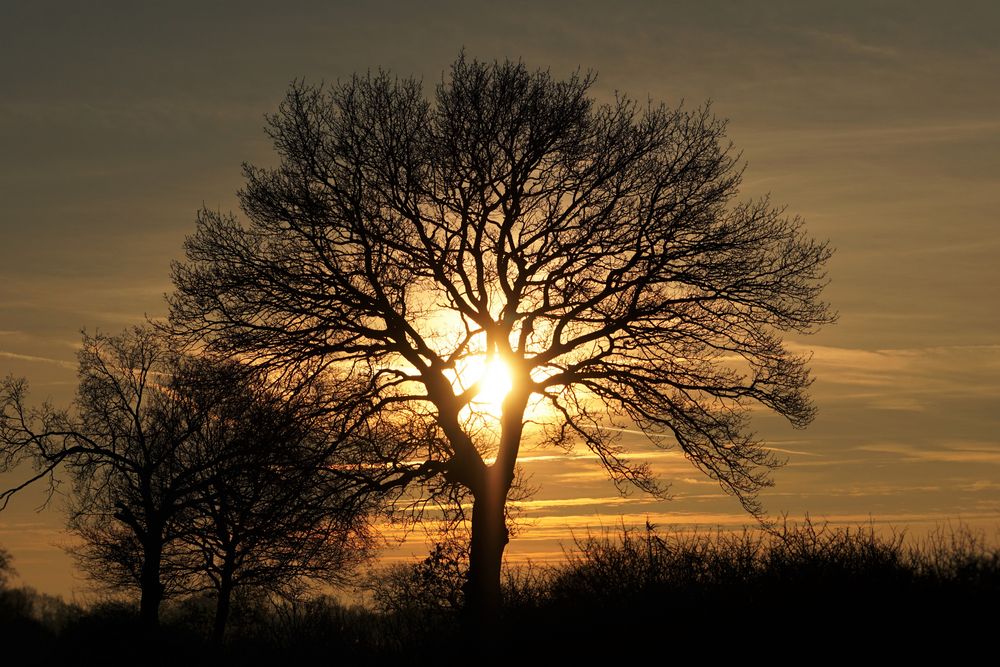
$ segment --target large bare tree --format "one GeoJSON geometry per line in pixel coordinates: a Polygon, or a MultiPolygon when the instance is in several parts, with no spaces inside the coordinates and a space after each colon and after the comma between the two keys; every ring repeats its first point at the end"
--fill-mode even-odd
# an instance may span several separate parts
{"type": "Polygon", "coordinates": [[[173,329],[214,351],[267,365],[288,375],[323,372],[340,377],[337,407],[383,488],[440,479],[473,495],[470,567],[465,599],[477,614],[488,617],[499,605],[501,558],[509,537],[503,516],[527,422],[545,423],[539,435],[560,446],[582,443],[596,453],[614,481],[655,493],[661,490],[648,468],[622,456],[621,429],[639,429],[660,447],[675,448],[756,514],[760,511],[757,495],[777,461],[746,429],[750,406],[761,403],[801,428],[813,417],[806,360],[783,347],[784,332],[806,333],[833,319],[820,297],[829,247],[806,236],[802,222],[766,200],[738,201],[742,167],[724,135],[725,125],[705,108],[689,109],[638,103],[624,96],[600,106],[589,95],[593,77],[577,74],[561,80],[514,62],[482,63],[459,57],[428,100],[419,82],[382,73],[354,78],[328,87],[295,83],[267,126],[281,161],[274,169],[245,165],[246,185],[239,194],[245,218],[204,209],[186,246],[187,260],[174,266],[173,329]],[[495,409],[481,398],[498,363],[510,374],[509,390],[493,390],[495,409]]]}

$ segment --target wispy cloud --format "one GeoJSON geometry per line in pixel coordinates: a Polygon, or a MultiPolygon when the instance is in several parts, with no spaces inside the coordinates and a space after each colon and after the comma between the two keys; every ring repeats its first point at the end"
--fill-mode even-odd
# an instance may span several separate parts
{"type": "Polygon", "coordinates": [[[816,452],[812,452],[795,449],[791,449],[771,446],[766,446],[762,448],[769,451],[790,454],[813,457],[821,457],[825,455],[816,452]]]}
{"type": "Polygon", "coordinates": [[[932,346],[917,348],[867,350],[863,349],[804,345],[792,342],[788,345],[791,351],[812,355],[810,364],[814,374],[825,387],[841,386],[830,390],[832,397],[865,402],[878,409],[901,411],[922,411],[942,397],[1000,397],[1000,345],[990,344],[976,345],[932,346]]]}
{"type": "MultiPolygon", "coordinates": [[[[892,125],[877,123],[831,127],[821,127],[796,129],[784,128],[758,131],[744,140],[744,144],[754,149],[754,154],[767,154],[774,151],[780,151],[784,154],[822,150],[828,153],[866,154],[890,148],[959,142],[1000,134],[1000,120],[986,117],[945,122],[914,122],[892,125]]],[[[755,185],[764,181],[758,179],[749,182],[755,185]]],[[[778,174],[772,174],[772,180],[778,180],[778,174]]]]}
{"type": "Polygon", "coordinates": [[[0,351],[0,358],[4,358],[22,361],[50,364],[69,369],[75,369],[77,365],[74,363],[66,360],[16,353],[4,351],[0,351]]]}
{"type": "Polygon", "coordinates": [[[34,521],[32,522],[13,522],[0,524],[0,542],[18,554],[29,552],[49,552],[53,550],[53,545],[67,543],[70,538],[66,532],[59,526],[34,521]]]}
{"type": "Polygon", "coordinates": [[[638,497],[608,496],[604,497],[581,497],[558,499],[532,500],[522,501],[516,504],[523,510],[547,510],[570,507],[591,506],[616,506],[632,504],[648,504],[657,500],[647,496],[638,497]]]}
{"type": "Polygon", "coordinates": [[[845,32],[833,32],[811,29],[801,30],[801,33],[819,45],[829,47],[844,54],[867,57],[873,57],[881,59],[897,59],[901,55],[898,49],[885,44],[878,44],[863,40],[852,34],[845,32]]]}
{"type": "Polygon", "coordinates": [[[923,448],[901,443],[878,443],[859,446],[857,450],[875,453],[892,455],[906,462],[963,463],[994,464],[1000,464],[1000,443],[978,442],[957,442],[942,445],[934,448],[923,448]]]}

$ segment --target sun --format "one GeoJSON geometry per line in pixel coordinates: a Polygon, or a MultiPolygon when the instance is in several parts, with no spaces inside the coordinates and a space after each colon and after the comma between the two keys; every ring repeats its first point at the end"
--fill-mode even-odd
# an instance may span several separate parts
{"type": "Polygon", "coordinates": [[[495,417],[499,417],[502,412],[502,405],[513,384],[509,368],[503,360],[495,356],[471,356],[462,361],[458,370],[458,384],[464,389],[478,382],[478,391],[472,401],[472,406],[478,411],[485,412],[495,417]]]}
{"type": "Polygon", "coordinates": [[[480,379],[480,390],[476,397],[476,401],[500,407],[513,386],[509,367],[500,359],[495,357],[485,362],[480,379]]]}

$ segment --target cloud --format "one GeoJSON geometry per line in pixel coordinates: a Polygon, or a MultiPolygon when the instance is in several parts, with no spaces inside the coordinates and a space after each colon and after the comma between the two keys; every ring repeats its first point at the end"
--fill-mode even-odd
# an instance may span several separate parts
{"type": "Polygon", "coordinates": [[[864,57],[895,60],[901,55],[898,49],[882,44],[876,44],[864,41],[853,35],[845,32],[830,32],[810,29],[800,31],[803,35],[811,39],[817,44],[831,47],[836,50],[846,54],[864,57]]]}
{"type": "Polygon", "coordinates": [[[0,358],[4,358],[22,361],[51,364],[70,369],[74,369],[78,366],[72,362],[64,360],[38,356],[22,354],[4,351],[0,351],[0,358]]]}
{"type": "Polygon", "coordinates": [[[763,449],[770,451],[782,453],[813,457],[822,457],[824,454],[813,452],[770,446],[764,446],[763,449]]]}
{"type": "Polygon", "coordinates": [[[559,499],[529,500],[516,503],[518,507],[525,511],[538,510],[548,510],[568,507],[595,506],[600,507],[633,504],[647,504],[657,500],[648,496],[639,497],[605,496],[607,497],[579,497],[559,499]]]}
{"type": "Polygon", "coordinates": [[[987,491],[1000,491],[1000,482],[993,480],[973,480],[975,481],[961,483],[957,485],[957,488],[962,491],[977,493],[987,491]]]}
{"type": "Polygon", "coordinates": [[[18,554],[29,552],[42,552],[46,553],[52,551],[53,545],[67,543],[72,538],[60,527],[51,525],[41,522],[32,521],[30,522],[7,522],[0,524],[0,542],[18,554]]]}
{"type": "Polygon", "coordinates": [[[823,391],[825,401],[831,398],[867,403],[870,408],[894,411],[923,411],[939,403],[942,398],[991,399],[1000,397],[1000,345],[989,344],[975,345],[934,346],[916,348],[871,350],[823,346],[810,346],[792,342],[787,345],[793,353],[812,354],[810,364],[814,376],[818,379],[817,392],[823,391]]]}
{"type": "Polygon", "coordinates": [[[858,446],[856,450],[895,456],[905,462],[964,463],[989,464],[1000,464],[1000,443],[975,442],[961,442],[945,443],[933,448],[923,448],[901,443],[878,443],[858,446]]]}
{"type": "Polygon", "coordinates": [[[916,144],[934,144],[969,140],[1000,132],[1000,120],[988,117],[939,122],[911,122],[907,124],[880,124],[870,123],[862,125],[797,129],[783,128],[756,132],[743,143],[751,145],[761,144],[761,148],[800,151],[828,150],[840,153],[857,151],[870,152],[892,146],[904,146],[916,144]]]}

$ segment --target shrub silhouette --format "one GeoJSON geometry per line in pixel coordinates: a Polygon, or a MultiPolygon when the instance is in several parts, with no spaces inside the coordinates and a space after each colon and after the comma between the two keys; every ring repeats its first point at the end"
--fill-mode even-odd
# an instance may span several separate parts
{"type": "MultiPolygon", "coordinates": [[[[866,637],[865,655],[890,658],[940,656],[952,661],[992,645],[1000,596],[1000,546],[966,526],[945,526],[919,541],[899,532],[878,532],[873,524],[843,528],[808,520],[800,524],[785,523],[770,533],[761,530],[684,532],[646,527],[628,527],[580,536],[568,550],[566,562],[552,566],[510,565],[504,574],[506,607],[501,621],[510,654],[536,655],[540,647],[567,660],[589,661],[626,655],[633,643],[652,638],[667,650],[739,650],[773,641],[773,662],[799,660],[819,647],[827,653],[858,651],[857,637],[866,637]]],[[[221,647],[207,645],[204,630],[211,625],[211,599],[170,602],[163,614],[164,631],[154,657],[142,644],[135,605],[109,601],[83,610],[49,600],[50,613],[39,617],[38,595],[22,588],[20,614],[34,625],[0,624],[1,631],[29,628],[23,641],[5,646],[29,647],[37,665],[73,659],[77,665],[106,661],[109,650],[117,660],[146,656],[157,664],[266,664],[335,659],[352,664],[381,664],[404,659],[409,664],[449,664],[460,659],[461,643],[455,640],[460,622],[449,595],[461,581],[465,555],[447,542],[437,545],[425,559],[381,570],[387,591],[374,608],[347,607],[328,595],[289,600],[260,597],[239,599],[230,642],[221,647]]]]}

